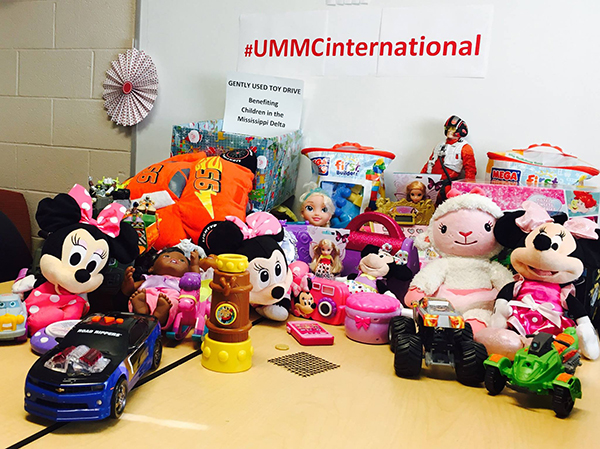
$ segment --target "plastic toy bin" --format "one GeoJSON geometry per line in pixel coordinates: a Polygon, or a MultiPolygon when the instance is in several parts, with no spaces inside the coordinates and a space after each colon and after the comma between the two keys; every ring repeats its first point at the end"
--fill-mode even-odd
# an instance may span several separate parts
{"type": "Polygon", "coordinates": [[[254,210],[267,211],[280,204],[294,194],[298,173],[301,145],[301,130],[273,137],[264,137],[222,132],[223,126],[222,120],[212,120],[173,126],[171,146],[171,154],[176,155],[186,153],[203,151],[210,155],[217,155],[233,149],[252,149],[258,157],[258,166],[254,188],[250,194],[250,200],[254,210]]]}
{"type": "Polygon", "coordinates": [[[330,195],[336,207],[335,213],[331,220],[331,226],[338,228],[345,227],[353,218],[366,211],[376,209],[376,200],[381,197],[385,197],[384,178],[384,170],[396,156],[392,153],[376,149],[372,147],[365,147],[356,143],[347,142],[335,145],[331,148],[304,148],[301,153],[310,158],[313,176],[313,181],[330,195]]]}

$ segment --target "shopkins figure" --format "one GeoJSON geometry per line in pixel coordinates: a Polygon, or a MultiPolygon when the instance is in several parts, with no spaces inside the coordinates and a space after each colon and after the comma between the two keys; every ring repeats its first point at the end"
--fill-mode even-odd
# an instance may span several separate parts
{"type": "Polygon", "coordinates": [[[176,247],[165,249],[157,254],[152,265],[148,270],[148,274],[144,275],[144,280],[134,281],[133,277],[134,271],[133,267],[129,267],[126,271],[125,278],[122,289],[123,294],[130,295],[130,311],[143,314],[151,314],[157,317],[163,329],[170,329],[179,311],[179,298],[181,293],[180,284],[181,277],[188,272],[200,273],[198,251],[192,251],[189,261],[182,250],[176,247]]]}
{"type": "Polygon", "coordinates": [[[332,279],[343,270],[342,264],[340,260],[340,253],[334,242],[328,239],[322,239],[316,246],[314,250],[314,256],[309,268],[314,272],[317,277],[332,279]]]}
{"type": "Polygon", "coordinates": [[[335,207],[331,198],[323,189],[319,188],[313,183],[308,183],[309,190],[300,197],[301,209],[301,216],[312,225],[322,227],[329,226],[330,220],[335,211],[335,207]]]}
{"type": "Polygon", "coordinates": [[[442,179],[446,179],[455,180],[460,178],[475,179],[477,172],[473,149],[464,138],[468,133],[467,125],[462,119],[454,115],[448,119],[444,125],[446,140],[435,147],[428,161],[424,166],[420,173],[438,174],[442,175],[442,179]]]}

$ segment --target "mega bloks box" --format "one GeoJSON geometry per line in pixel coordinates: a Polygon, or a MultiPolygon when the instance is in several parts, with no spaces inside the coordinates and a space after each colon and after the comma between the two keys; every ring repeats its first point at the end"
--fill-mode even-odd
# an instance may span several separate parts
{"type": "Polygon", "coordinates": [[[241,149],[249,149],[257,153],[258,163],[254,187],[250,195],[250,200],[254,210],[267,211],[280,204],[294,194],[298,172],[302,136],[300,130],[273,137],[263,137],[223,132],[223,125],[222,120],[211,120],[173,126],[171,149],[171,155],[202,151],[210,155],[218,155],[230,150],[241,149]]]}
{"type": "Polygon", "coordinates": [[[505,182],[494,182],[490,183],[466,181],[453,181],[452,187],[463,193],[467,193],[476,187],[481,188],[488,197],[494,200],[502,210],[512,210],[519,209],[526,200],[534,202],[545,208],[549,212],[565,212],[570,218],[579,217],[590,217],[598,222],[600,191],[593,187],[587,186],[576,186],[552,184],[542,186],[533,184],[529,185],[517,185],[505,182]]]}

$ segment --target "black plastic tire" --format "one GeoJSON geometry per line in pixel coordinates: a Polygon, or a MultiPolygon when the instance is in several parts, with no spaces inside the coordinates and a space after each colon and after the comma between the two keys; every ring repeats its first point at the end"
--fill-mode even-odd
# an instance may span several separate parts
{"type": "Polygon", "coordinates": [[[498,368],[494,366],[487,366],[486,369],[484,382],[485,386],[488,391],[490,395],[496,395],[500,393],[504,388],[506,384],[507,380],[505,376],[503,376],[498,368]]]}
{"type": "Polygon", "coordinates": [[[566,418],[571,412],[574,406],[574,401],[568,388],[557,386],[554,388],[552,402],[553,409],[557,417],[562,418],[566,418]]]}
{"type": "Polygon", "coordinates": [[[113,391],[113,394],[111,400],[111,417],[115,419],[120,418],[124,411],[126,405],[127,399],[128,389],[126,380],[122,376],[117,383],[113,391]]]}
{"type": "Polygon", "coordinates": [[[419,336],[415,334],[408,334],[405,333],[397,335],[396,340],[394,360],[394,368],[397,376],[402,377],[418,377],[420,374],[422,364],[423,348],[421,340],[419,336]]]}
{"type": "Polygon", "coordinates": [[[398,334],[404,333],[415,334],[416,330],[415,324],[413,319],[407,317],[401,316],[397,316],[392,318],[388,330],[388,336],[390,347],[393,353],[395,350],[396,342],[396,338],[398,334]]]}
{"type": "Polygon", "coordinates": [[[158,337],[156,341],[154,346],[153,353],[151,369],[155,370],[159,367],[162,356],[162,343],[160,339],[160,337],[158,337]]]}
{"type": "Polygon", "coordinates": [[[460,344],[458,352],[455,359],[455,368],[457,380],[465,385],[474,386],[479,384],[484,381],[485,375],[485,370],[483,362],[487,359],[488,355],[484,345],[471,340],[463,341],[460,344]]]}

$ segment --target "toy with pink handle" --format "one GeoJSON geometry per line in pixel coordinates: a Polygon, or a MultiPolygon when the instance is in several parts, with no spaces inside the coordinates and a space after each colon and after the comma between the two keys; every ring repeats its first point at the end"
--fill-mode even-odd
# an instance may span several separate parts
{"type": "MultiPolygon", "coordinates": [[[[198,314],[200,301],[199,300],[201,283],[202,279],[200,273],[188,272],[182,276],[179,283],[180,291],[178,311],[173,323],[172,330],[166,333],[166,337],[181,341],[191,330],[196,328],[196,321],[198,314]]],[[[202,304],[202,309],[205,307],[202,304]]]]}

